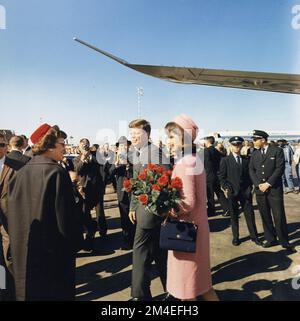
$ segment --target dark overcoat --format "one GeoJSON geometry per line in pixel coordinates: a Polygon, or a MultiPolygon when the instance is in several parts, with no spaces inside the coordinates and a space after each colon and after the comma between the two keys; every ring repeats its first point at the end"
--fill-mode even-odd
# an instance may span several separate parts
{"type": "Polygon", "coordinates": [[[218,182],[218,173],[222,157],[220,153],[216,150],[214,146],[210,146],[210,147],[204,149],[204,163],[206,174],[206,181],[211,183],[218,182]]]}
{"type": "Polygon", "coordinates": [[[96,206],[103,197],[105,192],[105,188],[103,174],[103,165],[99,164],[94,156],[87,162],[83,162],[79,156],[74,159],[74,168],[78,175],[80,184],[84,189],[85,195],[85,202],[88,207],[92,208],[96,206]]]}
{"type": "Polygon", "coordinates": [[[66,301],[75,299],[75,256],[81,237],[78,213],[75,209],[75,200],[72,191],[72,184],[68,173],[55,161],[41,155],[33,157],[13,178],[9,183],[8,192],[8,227],[11,244],[17,300],[42,301],[66,301]]]}

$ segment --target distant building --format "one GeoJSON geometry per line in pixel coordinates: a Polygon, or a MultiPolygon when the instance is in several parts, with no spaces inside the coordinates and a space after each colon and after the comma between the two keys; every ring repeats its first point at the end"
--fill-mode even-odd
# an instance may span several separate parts
{"type": "Polygon", "coordinates": [[[15,132],[11,130],[1,129],[0,130],[0,134],[4,135],[8,143],[8,141],[9,141],[11,137],[15,135],[15,132]]]}

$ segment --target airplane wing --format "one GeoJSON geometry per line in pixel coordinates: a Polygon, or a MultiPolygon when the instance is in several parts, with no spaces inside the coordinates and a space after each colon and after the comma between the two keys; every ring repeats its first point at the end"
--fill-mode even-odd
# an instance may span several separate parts
{"type": "Polygon", "coordinates": [[[75,37],[74,40],[106,56],[127,67],[150,76],[173,82],[187,84],[192,84],[234,88],[274,92],[296,94],[300,94],[300,75],[296,74],[270,73],[266,72],[235,71],[231,70],[222,70],[187,67],[145,65],[131,64],[113,55],[87,43],[75,37]]]}

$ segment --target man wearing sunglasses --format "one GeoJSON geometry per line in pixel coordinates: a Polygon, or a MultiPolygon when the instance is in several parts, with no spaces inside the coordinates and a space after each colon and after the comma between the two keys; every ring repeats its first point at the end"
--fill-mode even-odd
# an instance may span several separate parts
{"type": "Polygon", "coordinates": [[[255,186],[256,198],[263,224],[264,234],[266,241],[263,245],[263,247],[267,248],[278,245],[278,239],[281,246],[293,254],[296,250],[289,242],[288,232],[283,195],[282,176],[284,172],[285,162],[283,150],[278,147],[269,145],[268,140],[269,135],[265,132],[260,130],[254,130],[252,139],[256,150],[251,157],[249,169],[250,176],[255,186]]]}

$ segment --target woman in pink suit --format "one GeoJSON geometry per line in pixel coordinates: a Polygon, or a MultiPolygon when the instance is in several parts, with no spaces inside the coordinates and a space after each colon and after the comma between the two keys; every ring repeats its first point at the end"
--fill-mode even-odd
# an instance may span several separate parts
{"type": "Polygon", "coordinates": [[[168,136],[167,143],[171,153],[175,160],[175,165],[173,171],[172,177],[180,177],[183,183],[182,200],[178,212],[170,211],[169,215],[174,218],[185,221],[194,223],[198,225],[196,253],[188,253],[173,251],[168,251],[167,284],[167,290],[169,294],[180,300],[195,301],[200,294],[206,300],[217,301],[218,298],[212,286],[210,263],[209,228],[206,206],[206,180],[203,161],[200,158],[193,143],[198,133],[198,127],[191,118],[186,115],[182,114],[167,124],[165,128],[168,136]]]}

